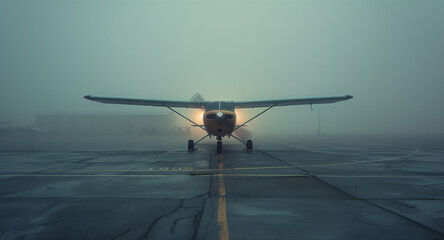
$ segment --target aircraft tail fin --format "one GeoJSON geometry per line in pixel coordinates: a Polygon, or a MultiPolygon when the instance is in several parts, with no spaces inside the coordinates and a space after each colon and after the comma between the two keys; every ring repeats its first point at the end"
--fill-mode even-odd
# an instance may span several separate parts
{"type": "Polygon", "coordinates": [[[201,94],[197,92],[197,93],[194,94],[191,98],[189,102],[205,102],[204,98],[200,95],[201,94]]]}

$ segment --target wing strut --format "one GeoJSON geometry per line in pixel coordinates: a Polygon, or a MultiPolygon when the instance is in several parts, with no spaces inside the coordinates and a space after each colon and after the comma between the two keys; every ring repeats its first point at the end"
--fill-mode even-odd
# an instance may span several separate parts
{"type": "Polygon", "coordinates": [[[203,137],[194,143],[194,145],[198,144],[199,142],[203,140],[209,136],[211,135],[209,134],[207,134],[207,135],[203,137]]]}
{"type": "Polygon", "coordinates": [[[249,120],[238,126],[232,131],[232,133],[241,127],[245,126],[248,123],[264,113],[269,110],[275,106],[277,105],[273,105],[269,107],[263,111],[251,118],[249,120]]]}
{"type": "Polygon", "coordinates": [[[206,132],[207,132],[205,128],[200,125],[199,125],[190,119],[181,114],[172,108],[168,106],[165,105],[165,107],[166,107],[172,111],[185,119],[189,121],[195,125],[199,127],[205,131],[206,132]]]}

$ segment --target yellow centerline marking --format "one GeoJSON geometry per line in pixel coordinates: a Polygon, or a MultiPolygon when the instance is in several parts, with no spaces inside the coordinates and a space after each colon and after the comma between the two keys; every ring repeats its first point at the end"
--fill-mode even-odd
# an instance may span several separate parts
{"type": "MultiPolygon", "coordinates": [[[[222,240],[229,240],[229,236],[227,220],[226,213],[226,200],[225,196],[226,194],[224,182],[224,174],[219,174],[219,188],[218,209],[218,215],[219,235],[219,239],[222,240]]],[[[219,166],[219,170],[223,170],[223,165],[222,158],[221,154],[218,154],[219,166]]]]}

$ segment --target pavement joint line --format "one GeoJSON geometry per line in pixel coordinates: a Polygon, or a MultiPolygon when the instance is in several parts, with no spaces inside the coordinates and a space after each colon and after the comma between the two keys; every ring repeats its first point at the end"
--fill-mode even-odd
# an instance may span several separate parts
{"type": "MultiPolygon", "coordinates": [[[[444,175],[332,175],[318,174],[320,175],[312,174],[254,174],[244,173],[232,174],[226,173],[224,174],[218,174],[219,177],[223,176],[228,177],[237,177],[235,176],[244,177],[313,177],[336,178],[444,178],[444,175]]],[[[26,173],[24,174],[0,174],[0,177],[176,177],[191,176],[210,177],[214,175],[212,173],[196,174],[143,174],[30,174],[26,173]]]]}
{"type": "MultiPolygon", "coordinates": [[[[216,172],[222,171],[245,170],[249,170],[272,169],[287,169],[296,168],[293,166],[268,166],[264,167],[259,167],[237,168],[214,169],[195,169],[192,167],[176,167],[172,168],[162,167],[150,169],[139,169],[141,170],[135,169],[118,169],[114,170],[110,169],[98,170],[90,169],[86,169],[74,170],[80,172],[191,172],[214,171],[218,171],[216,172]]],[[[45,172],[51,172],[62,171],[64,170],[51,169],[49,170],[2,170],[2,172],[34,172],[38,171],[45,172]]]]}
{"type": "MultiPolygon", "coordinates": [[[[215,169],[195,169],[192,167],[176,167],[172,168],[166,167],[151,168],[138,170],[92,170],[79,170],[77,171],[94,172],[94,171],[101,172],[112,172],[116,171],[135,172],[152,172],[150,171],[164,172],[168,171],[175,172],[184,172],[188,171],[192,172],[211,171],[224,171],[247,170],[270,169],[288,169],[295,168],[299,169],[303,167],[323,167],[334,166],[349,165],[365,163],[383,162],[388,161],[400,160],[404,158],[410,157],[420,152],[420,148],[413,148],[414,152],[404,155],[376,160],[371,160],[357,161],[337,163],[325,164],[319,164],[305,165],[299,166],[293,165],[266,153],[262,151],[257,150],[271,157],[279,160],[285,162],[289,166],[275,166],[253,167],[237,168],[215,169]]],[[[45,172],[56,171],[58,170],[48,170],[41,169],[37,170],[18,170],[21,171],[40,171],[45,172]]],[[[14,170],[3,170],[1,171],[14,172],[14,170]]],[[[70,163],[65,163],[60,165],[62,166],[70,163]]]]}
{"type": "Polygon", "coordinates": [[[328,164],[319,164],[307,165],[297,166],[300,167],[322,167],[333,166],[350,165],[364,163],[372,163],[379,162],[392,161],[399,160],[413,156],[421,151],[420,150],[419,148],[414,148],[414,152],[406,155],[396,156],[397,157],[392,157],[376,160],[369,160],[359,161],[355,160],[351,162],[334,163],[328,164]]]}

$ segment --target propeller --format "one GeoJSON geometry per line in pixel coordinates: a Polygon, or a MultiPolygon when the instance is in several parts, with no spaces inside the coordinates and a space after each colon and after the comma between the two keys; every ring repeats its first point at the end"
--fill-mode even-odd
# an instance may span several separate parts
{"type": "Polygon", "coordinates": [[[242,128],[237,129],[233,134],[240,139],[245,142],[250,139],[251,139],[253,134],[247,129],[244,127],[240,127],[242,128]]]}

